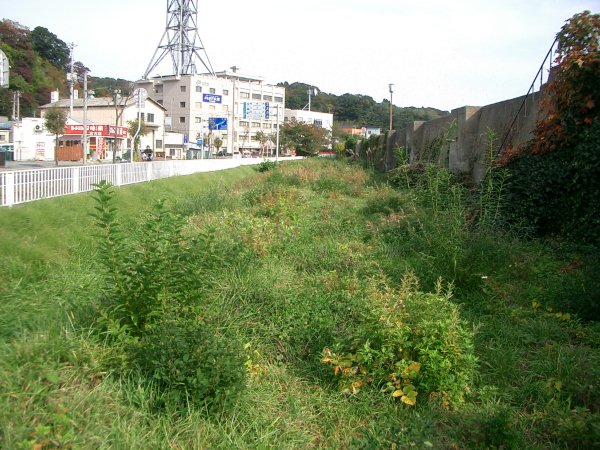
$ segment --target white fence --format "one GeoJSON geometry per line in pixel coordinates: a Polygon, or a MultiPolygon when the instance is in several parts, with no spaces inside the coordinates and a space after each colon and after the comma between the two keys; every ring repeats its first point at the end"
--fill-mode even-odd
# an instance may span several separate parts
{"type": "MultiPolygon", "coordinates": [[[[254,158],[222,159],[155,161],[151,162],[90,165],[0,172],[0,206],[10,206],[31,201],[90,191],[94,189],[93,185],[103,180],[109,181],[113,185],[118,186],[149,181],[169,177],[229,169],[245,165],[254,165],[260,163],[264,160],[254,158]]],[[[294,157],[286,157],[279,160],[302,159],[294,157]]]]}

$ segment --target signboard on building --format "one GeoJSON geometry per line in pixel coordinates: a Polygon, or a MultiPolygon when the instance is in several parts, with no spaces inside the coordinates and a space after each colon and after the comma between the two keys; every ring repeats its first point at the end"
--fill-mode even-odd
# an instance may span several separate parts
{"type": "MultiPolygon", "coordinates": [[[[117,127],[110,125],[87,125],[87,136],[106,137],[110,137],[114,138],[116,133],[116,137],[122,139],[127,138],[128,129],[125,127],[117,127]]],[[[83,135],[83,125],[76,125],[67,124],[65,127],[65,135],[83,135]]]]}
{"type": "Polygon", "coordinates": [[[227,130],[227,118],[220,118],[213,117],[209,118],[209,130],[227,130]]]}
{"type": "Polygon", "coordinates": [[[5,88],[9,88],[9,63],[8,59],[5,54],[1,49],[0,51],[0,87],[5,88]]]}
{"type": "Polygon", "coordinates": [[[207,93],[203,94],[203,102],[210,103],[214,103],[221,104],[222,102],[222,97],[221,95],[211,94],[205,94],[207,93]]]}
{"type": "Polygon", "coordinates": [[[269,102],[243,102],[243,118],[251,120],[264,120],[269,119],[269,102]]]}
{"type": "Polygon", "coordinates": [[[35,159],[38,160],[43,160],[45,157],[45,151],[46,143],[44,142],[36,142],[36,150],[35,159]]]}

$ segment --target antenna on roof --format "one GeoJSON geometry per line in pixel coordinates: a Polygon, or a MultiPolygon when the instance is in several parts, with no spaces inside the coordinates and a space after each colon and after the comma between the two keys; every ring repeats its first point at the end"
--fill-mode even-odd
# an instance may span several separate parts
{"type": "Polygon", "coordinates": [[[198,33],[197,22],[197,0],[167,0],[167,19],[165,31],[148,67],[143,75],[143,79],[147,79],[149,73],[153,71],[166,56],[170,55],[173,65],[174,76],[197,74],[196,59],[201,62],[209,73],[214,75],[214,71],[200,37],[198,33]]]}

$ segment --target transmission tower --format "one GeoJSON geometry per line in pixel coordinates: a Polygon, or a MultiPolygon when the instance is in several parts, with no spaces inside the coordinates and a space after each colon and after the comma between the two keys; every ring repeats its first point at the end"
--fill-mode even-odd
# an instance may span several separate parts
{"type": "Polygon", "coordinates": [[[168,54],[172,60],[174,76],[198,74],[195,60],[199,60],[209,73],[215,74],[198,32],[197,23],[197,0],[167,0],[167,17],[166,28],[148,67],[145,72],[143,78],[147,79],[149,75],[168,54]]]}

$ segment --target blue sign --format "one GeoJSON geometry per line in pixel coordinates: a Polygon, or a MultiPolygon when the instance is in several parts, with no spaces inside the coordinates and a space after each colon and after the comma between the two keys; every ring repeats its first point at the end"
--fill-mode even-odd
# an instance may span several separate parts
{"type": "Polygon", "coordinates": [[[227,130],[227,118],[209,118],[209,130],[227,130]]]}
{"type": "Polygon", "coordinates": [[[189,142],[189,138],[188,134],[184,134],[184,144],[189,142]]]}
{"type": "Polygon", "coordinates": [[[207,93],[203,94],[203,102],[212,103],[216,103],[221,104],[222,102],[222,97],[221,95],[211,94],[205,94],[207,93]]]}
{"type": "Polygon", "coordinates": [[[203,144],[203,139],[197,139],[197,144],[198,146],[202,146],[203,144]]]}
{"type": "Polygon", "coordinates": [[[269,106],[268,102],[263,103],[257,102],[243,102],[243,119],[258,120],[269,119],[270,115],[269,106]]]}

